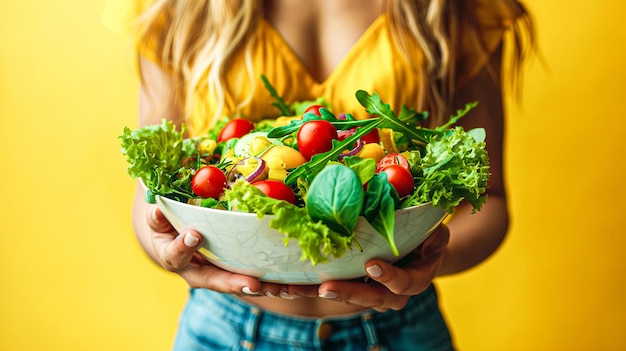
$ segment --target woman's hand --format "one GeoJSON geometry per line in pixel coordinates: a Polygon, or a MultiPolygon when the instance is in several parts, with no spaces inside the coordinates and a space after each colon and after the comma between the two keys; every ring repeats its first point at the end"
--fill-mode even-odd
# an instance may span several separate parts
{"type": "Polygon", "coordinates": [[[366,263],[365,269],[368,274],[364,281],[330,281],[322,283],[319,287],[295,286],[289,286],[289,295],[325,298],[370,308],[380,311],[385,311],[390,309],[397,310],[404,308],[409,298],[424,291],[431,283],[438,271],[442,261],[444,252],[449,240],[449,231],[446,225],[442,224],[430,235],[426,241],[413,252],[395,264],[390,264],[378,259],[373,259],[366,263]]]}
{"type": "Polygon", "coordinates": [[[279,295],[281,289],[279,285],[266,283],[262,283],[254,277],[229,272],[221,269],[210,263],[197,252],[202,242],[202,238],[200,234],[194,231],[190,230],[180,234],[176,231],[155,205],[149,205],[147,211],[146,222],[150,232],[152,257],[158,264],[169,271],[177,273],[193,288],[203,288],[225,293],[232,293],[242,295],[279,295]]]}
{"type": "MultiPolygon", "coordinates": [[[[138,185],[133,208],[133,223],[136,235],[142,247],[151,258],[162,267],[183,277],[190,287],[211,289],[219,292],[246,295],[259,295],[272,294],[276,297],[280,292],[280,287],[275,284],[262,283],[256,278],[240,274],[235,274],[221,269],[210,263],[196,252],[203,242],[199,233],[190,230],[179,234],[171,225],[156,206],[148,204],[144,201],[145,189],[138,185]]],[[[169,116],[169,120],[179,127],[185,121],[181,109],[176,100],[172,98],[173,79],[170,74],[152,61],[140,56],[139,61],[142,80],[139,103],[140,125],[159,124],[164,116],[169,116]]]]}

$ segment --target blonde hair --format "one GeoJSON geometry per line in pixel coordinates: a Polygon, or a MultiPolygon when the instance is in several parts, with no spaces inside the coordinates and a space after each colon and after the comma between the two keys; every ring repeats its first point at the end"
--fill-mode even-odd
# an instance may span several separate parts
{"type": "MultiPolygon", "coordinates": [[[[392,34],[396,42],[409,58],[418,50],[422,53],[425,62],[423,67],[415,67],[425,73],[420,75],[424,80],[417,100],[420,107],[428,110],[434,116],[430,124],[438,124],[456,107],[452,105],[458,82],[457,61],[461,42],[458,33],[463,32],[464,40],[470,40],[473,44],[473,49],[487,55],[488,49],[481,36],[475,18],[467,15],[473,10],[467,1],[449,0],[423,0],[419,1],[395,0],[386,0],[386,11],[390,18],[393,27],[392,34]]],[[[506,48],[509,55],[511,72],[502,78],[508,82],[513,92],[519,96],[521,83],[520,81],[522,64],[534,50],[534,32],[532,19],[523,5],[516,0],[506,0],[507,6],[511,12],[520,14],[509,31],[511,46],[506,48]]]]}
{"type": "MultiPolygon", "coordinates": [[[[180,105],[186,119],[190,118],[196,101],[198,88],[204,86],[213,94],[212,100],[217,101],[212,118],[204,122],[210,125],[223,113],[225,104],[225,95],[223,83],[228,61],[242,47],[244,51],[249,79],[254,79],[252,69],[251,50],[255,37],[255,31],[261,12],[261,2],[257,0],[220,1],[182,0],[157,0],[139,17],[139,43],[149,43],[155,47],[149,48],[161,56],[157,58],[162,66],[172,74],[173,82],[173,98],[180,105]]],[[[248,102],[250,96],[247,100],[239,102],[240,107],[248,102]]]]}
{"type": "MultiPolygon", "coordinates": [[[[223,114],[225,105],[224,80],[229,60],[240,50],[244,50],[248,78],[253,83],[256,73],[252,72],[251,51],[258,23],[263,15],[263,2],[256,0],[237,0],[221,1],[199,0],[157,0],[142,15],[139,22],[139,42],[154,45],[151,49],[160,54],[159,59],[163,67],[172,73],[174,85],[174,97],[181,107],[186,119],[190,119],[199,88],[208,87],[212,101],[217,101],[212,118],[204,118],[205,127],[212,124],[223,114]]],[[[452,0],[385,0],[385,11],[391,20],[391,31],[395,41],[408,59],[420,52],[424,59],[423,67],[415,67],[417,76],[422,77],[422,88],[417,96],[418,108],[427,109],[435,119],[430,123],[438,123],[452,108],[451,103],[455,93],[457,79],[456,64],[459,42],[457,34],[462,25],[479,50],[487,50],[480,40],[477,25],[468,14],[471,10],[464,1],[452,0]]],[[[517,1],[507,0],[509,7],[522,15],[513,28],[512,68],[517,71],[528,54],[533,41],[532,22],[523,6],[517,1]]],[[[247,104],[252,96],[238,103],[238,109],[247,104]]],[[[511,86],[517,86],[516,75],[511,75],[511,86]]]]}

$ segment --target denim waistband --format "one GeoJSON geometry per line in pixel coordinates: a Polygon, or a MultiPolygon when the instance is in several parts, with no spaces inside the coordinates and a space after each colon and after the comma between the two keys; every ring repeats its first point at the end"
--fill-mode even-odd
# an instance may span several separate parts
{"type": "Polygon", "coordinates": [[[368,310],[346,316],[316,317],[301,317],[277,313],[265,310],[234,296],[201,289],[192,289],[192,296],[205,307],[214,317],[227,320],[236,325],[242,326],[242,332],[245,336],[242,344],[252,350],[257,339],[286,342],[313,348],[318,348],[327,343],[331,343],[335,340],[347,341],[352,340],[366,341],[370,349],[375,349],[378,342],[377,332],[400,329],[409,323],[413,323],[432,309],[438,309],[435,288],[431,285],[426,291],[410,298],[405,308],[400,311],[377,312],[373,310],[368,310]],[[289,328],[276,328],[277,325],[289,325],[289,328]]]}

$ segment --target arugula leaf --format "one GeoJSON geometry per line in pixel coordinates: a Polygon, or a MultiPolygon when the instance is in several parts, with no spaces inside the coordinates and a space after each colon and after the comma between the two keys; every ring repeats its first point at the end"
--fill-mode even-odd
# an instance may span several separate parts
{"type": "Polygon", "coordinates": [[[314,155],[311,160],[292,170],[287,176],[284,181],[287,184],[292,184],[299,178],[304,178],[312,181],[317,174],[323,170],[330,161],[337,159],[341,152],[352,147],[356,141],[376,127],[381,122],[377,119],[369,119],[371,120],[366,120],[367,124],[360,128],[352,135],[340,142],[336,140],[333,140],[333,148],[327,152],[314,155]]]}
{"type": "Polygon", "coordinates": [[[383,122],[380,127],[385,128],[389,128],[402,133],[407,136],[422,143],[427,143],[428,141],[424,134],[432,134],[432,131],[423,128],[420,134],[420,128],[413,124],[407,123],[397,118],[394,112],[388,104],[382,102],[382,101],[377,93],[370,95],[366,92],[362,90],[356,92],[357,100],[365,107],[367,112],[377,115],[383,122]]]}
{"type": "Polygon", "coordinates": [[[287,104],[270,83],[265,75],[261,75],[261,78],[266,88],[270,94],[276,101],[271,104],[276,107],[280,112],[284,116],[289,116],[293,115],[293,111],[290,105],[287,104]]]}
{"type": "Polygon", "coordinates": [[[401,121],[408,124],[417,125],[427,119],[429,115],[428,111],[419,112],[412,108],[407,107],[407,106],[403,104],[401,110],[397,117],[401,121]]]}
{"type": "Polygon", "coordinates": [[[455,115],[452,115],[447,123],[436,128],[436,130],[440,131],[444,131],[450,128],[455,124],[470,111],[478,105],[478,102],[472,102],[467,104],[466,104],[464,108],[462,109],[457,110],[455,115]]]}
{"type": "Polygon", "coordinates": [[[370,123],[369,120],[357,120],[349,114],[346,114],[347,118],[344,120],[337,119],[335,115],[327,109],[320,109],[321,116],[318,116],[312,113],[307,113],[300,119],[291,120],[290,123],[284,126],[276,127],[270,129],[267,136],[270,138],[281,138],[291,134],[295,134],[303,123],[313,120],[325,120],[329,122],[338,130],[345,130],[364,125],[370,123]]]}

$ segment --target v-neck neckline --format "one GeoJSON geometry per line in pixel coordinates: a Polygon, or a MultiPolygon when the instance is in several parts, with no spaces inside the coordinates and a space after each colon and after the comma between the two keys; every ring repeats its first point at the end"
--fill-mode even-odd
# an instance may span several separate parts
{"type": "Polygon", "coordinates": [[[364,52],[360,49],[369,42],[370,37],[384,24],[385,14],[383,13],[376,18],[367,28],[356,41],[348,50],[337,64],[324,79],[319,80],[314,77],[310,69],[303,61],[290,44],[285,39],[275,26],[271,22],[265,18],[261,20],[269,30],[277,38],[276,42],[278,42],[283,48],[293,61],[298,63],[299,67],[304,71],[308,78],[317,86],[324,86],[329,84],[334,80],[336,76],[340,74],[344,66],[349,65],[350,59],[364,52]]]}

